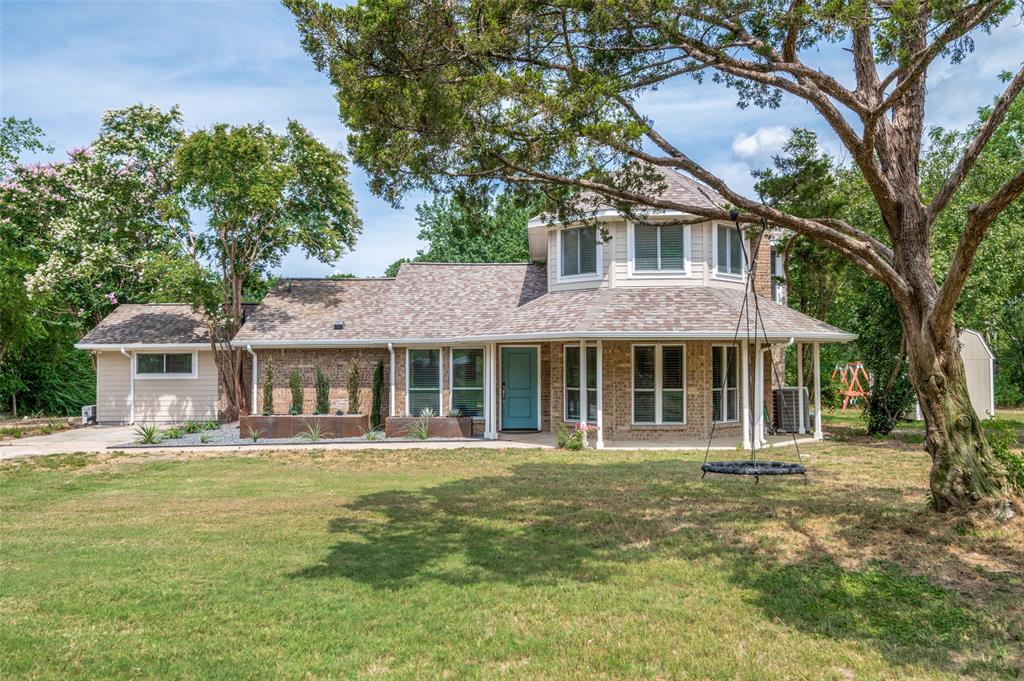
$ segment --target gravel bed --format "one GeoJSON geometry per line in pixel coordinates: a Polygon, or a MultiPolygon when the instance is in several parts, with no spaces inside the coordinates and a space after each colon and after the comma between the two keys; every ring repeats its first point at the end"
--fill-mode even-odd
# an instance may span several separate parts
{"type": "MultiPolygon", "coordinates": [[[[364,437],[334,438],[323,438],[313,442],[300,436],[288,438],[260,438],[255,442],[250,438],[241,438],[238,423],[225,424],[214,430],[207,430],[192,434],[183,434],[181,438],[161,440],[158,444],[151,445],[132,442],[108,447],[117,449],[167,447],[259,446],[304,444],[312,446],[339,443],[358,443],[370,445],[403,442],[428,442],[414,438],[388,438],[382,437],[376,440],[369,440],[364,437]],[[201,441],[201,435],[206,435],[206,442],[201,441]]],[[[429,442],[452,441],[469,441],[482,440],[482,438],[447,438],[443,440],[431,438],[429,442]]]]}

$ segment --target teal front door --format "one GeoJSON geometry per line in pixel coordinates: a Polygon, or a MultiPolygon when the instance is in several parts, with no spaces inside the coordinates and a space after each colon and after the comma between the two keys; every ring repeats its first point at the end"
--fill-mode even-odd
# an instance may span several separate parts
{"type": "Polygon", "coordinates": [[[537,347],[501,347],[501,428],[505,430],[526,429],[537,430],[539,422],[538,359],[537,347]]]}

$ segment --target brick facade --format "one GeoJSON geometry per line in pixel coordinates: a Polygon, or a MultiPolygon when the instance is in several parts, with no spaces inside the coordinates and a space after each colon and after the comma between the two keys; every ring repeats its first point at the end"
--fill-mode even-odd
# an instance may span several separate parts
{"type": "Polygon", "coordinates": [[[323,371],[329,382],[329,396],[331,414],[339,410],[346,414],[348,409],[348,395],[347,384],[352,362],[358,362],[360,377],[360,413],[368,414],[372,403],[372,375],[378,361],[384,361],[384,393],[382,399],[382,416],[388,415],[388,366],[389,360],[387,350],[382,348],[338,348],[334,349],[287,349],[257,350],[258,362],[258,380],[257,399],[260,413],[264,412],[263,395],[267,367],[272,365],[274,413],[286,415],[291,405],[290,376],[293,369],[298,370],[303,389],[304,403],[303,413],[312,413],[315,409],[315,374],[317,367],[323,371]]]}

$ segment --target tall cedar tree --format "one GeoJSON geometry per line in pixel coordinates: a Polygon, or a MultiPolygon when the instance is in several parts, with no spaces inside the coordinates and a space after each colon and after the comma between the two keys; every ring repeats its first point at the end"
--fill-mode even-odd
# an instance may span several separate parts
{"type": "MultiPolygon", "coordinates": [[[[1024,68],[1019,65],[950,172],[927,197],[921,190],[920,170],[928,67],[942,57],[956,64],[1015,7],[1015,0],[871,3],[851,0],[823,3],[672,0],[612,0],[596,3],[524,0],[366,0],[343,8],[314,0],[285,0],[297,19],[304,48],[334,85],[354,160],[367,170],[373,191],[397,203],[411,188],[485,193],[505,184],[538,186],[563,201],[562,217],[595,204],[572,196],[597,196],[630,214],[643,207],[680,211],[704,219],[729,219],[729,207],[712,208],[662,196],[662,170],[686,172],[714,189],[739,211],[742,223],[755,224],[762,219],[808,236],[841,254],[888,289],[898,308],[909,353],[910,376],[926,419],[926,448],[932,458],[930,485],[935,509],[963,511],[992,504],[1004,518],[1010,501],[1007,474],[988,444],[969,398],[952,315],[983,237],[994,220],[1024,192],[1024,161],[1016,159],[1011,176],[982,201],[960,209],[953,200],[1024,85],[1024,68]],[[809,104],[840,141],[867,184],[886,232],[880,239],[839,218],[800,216],[746,197],[690,156],[636,106],[643,93],[685,77],[710,80],[735,90],[741,106],[777,107],[786,96],[809,104]],[[947,208],[958,211],[963,227],[947,270],[935,272],[928,249],[932,228],[947,208]],[[808,62],[832,42],[832,53],[850,56],[847,68],[829,71],[808,62]]],[[[670,104],[660,109],[668,122],[678,119],[670,104]]]]}

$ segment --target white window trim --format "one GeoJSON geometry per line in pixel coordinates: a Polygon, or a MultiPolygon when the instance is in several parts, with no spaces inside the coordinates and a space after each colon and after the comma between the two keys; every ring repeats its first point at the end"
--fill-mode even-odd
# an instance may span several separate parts
{"type": "Polygon", "coordinates": [[[471,418],[484,418],[487,410],[486,404],[487,398],[486,392],[487,388],[485,379],[479,388],[458,388],[454,386],[454,352],[457,350],[461,351],[478,350],[482,353],[484,365],[484,370],[486,375],[487,352],[485,348],[481,346],[454,346],[449,348],[449,405],[447,410],[444,415],[446,416],[454,407],[454,396],[456,390],[479,390],[483,396],[483,413],[480,417],[474,416],[471,418]]]}
{"type": "Polygon", "coordinates": [[[557,229],[556,258],[556,282],[561,283],[593,281],[599,281],[603,279],[604,273],[603,243],[601,239],[601,230],[597,227],[596,252],[596,261],[597,269],[596,273],[592,273],[573,275],[563,275],[561,271],[562,269],[562,235],[565,230],[570,229],[578,229],[588,227],[591,225],[568,225],[557,229]]]}
{"type": "MultiPolygon", "coordinates": [[[[627,258],[628,262],[627,277],[633,279],[654,279],[692,276],[691,225],[683,225],[684,241],[684,268],[680,270],[659,269],[655,270],[637,270],[635,266],[635,221],[627,221],[627,258]]],[[[661,224],[651,225],[659,227],[658,236],[658,254],[660,266],[660,230],[661,224]]],[[[671,222],[664,226],[673,226],[671,222]]]]}
{"type": "Polygon", "coordinates": [[[730,272],[724,272],[719,270],[718,254],[718,230],[719,226],[724,226],[728,228],[731,234],[736,235],[736,226],[729,223],[713,222],[711,224],[712,240],[712,260],[713,264],[712,273],[713,278],[724,280],[741,282],[745,280],[748,270],[746,259],[743,256],[747,249],[745,244],[741,250],[741,274],[734,274],[730,272]]]}
{"type": "Polygon", "coordinates": [[[155,352],[137,351],[132,354],[132,375],[135,380],[190,380],[198,378],[198,352],[194,350],[192,351],[161,351],[155,352]],[[138,373],[138,357],[145,355],[166,355],[168,354],[191,354],[192,358],[192,371],[188,374],[182,373],[164,374],[138,373]]]}
{"type": "MultiPolygon", "coordinates": [[[[736,364],[734,368],[736,372],[736,387],[737,403],[736,418],[730,419],[715,420],[712,412],[712,422],[719,424],[737,423],[740,421],[741,407],[740,374],[739,369],[741,348],[731,344],[716,344],[712,346],[712,353],[725,348],[734,348],[736,351],[736,364]]],[[[712,411],[713,409],[713,395],[716,388],[713,382],[713,357],[709,365],[710,379],[710,388],[712,411]]],[[[725,401],[728,390],[723,387],[722,415],[727,417],[727,410],[725,401]]],[[[724,352],[723,351],[722,361],[724,369],[726,365],[724,352]]]]}
{"type": "MultiPolygon", "coordinates": [[[[438,399],[439,410],[443,411],[443,398],[444,374],[443,349],[439,346],[434,346],[430,347],[406,347],[405,375],[405,411],[407,416],[419,416],[419,414],[412,414],[410,410],[410,393],[411,369],[410,352],[416,350],[436,350],[438,353],[438,367],[439,375],[438,385],[439,401],[438,399]]],[[[445,413],[440,413],[435,416],[445,416],[445,413]]],[[[420,389],[421,392],[426,392],[426,389],[420,389]]]]}
{"type": "MultiPolygon", "coordinates": [[[[568,348],[580,348],[580,343],[565,343],[563,346],[562,364],[563,372],[562,382],[563,388],[563,423],[596,423],[596,420],[585,419],[586,403],[584,396],[581,396],[580,404],[581,410],[581,418],[570,418],[568,414],[568,398],[567,393],[569,389],[567,378],[568,367],[567,358],[567,352],[568,348]]],[[[596,406],[597,385],[591,386],[588,383],[587,392],[595,391],[595,404],[596,406]]],[[[593,348],[596,354],[596,343],[586,343],[587,350],[593,348]]],[[[586,357],[580,358],[585,366],[586,357]]],[[[579,391],[580,387],[572,389],[579,391]]]]}
{"type": "Polygon", "coordinates": [[[631,412],[631,426],[687,426],[688,416],[687,344],[683,343],[635,343],[630,346],[630,360],[631,386],[630,390],[631,412]],[[636,420],[635,409],[635,378],[635,351],[636,347],[655,347],[655,386],[653,390],[655,397],[655,422],[640,422],[636,420]],[[682,372],[683,382],[682,386],[683,400],[683,421],[663,422],[663,354],[662,347],[672,347],[682,347],[682,372]]]}

